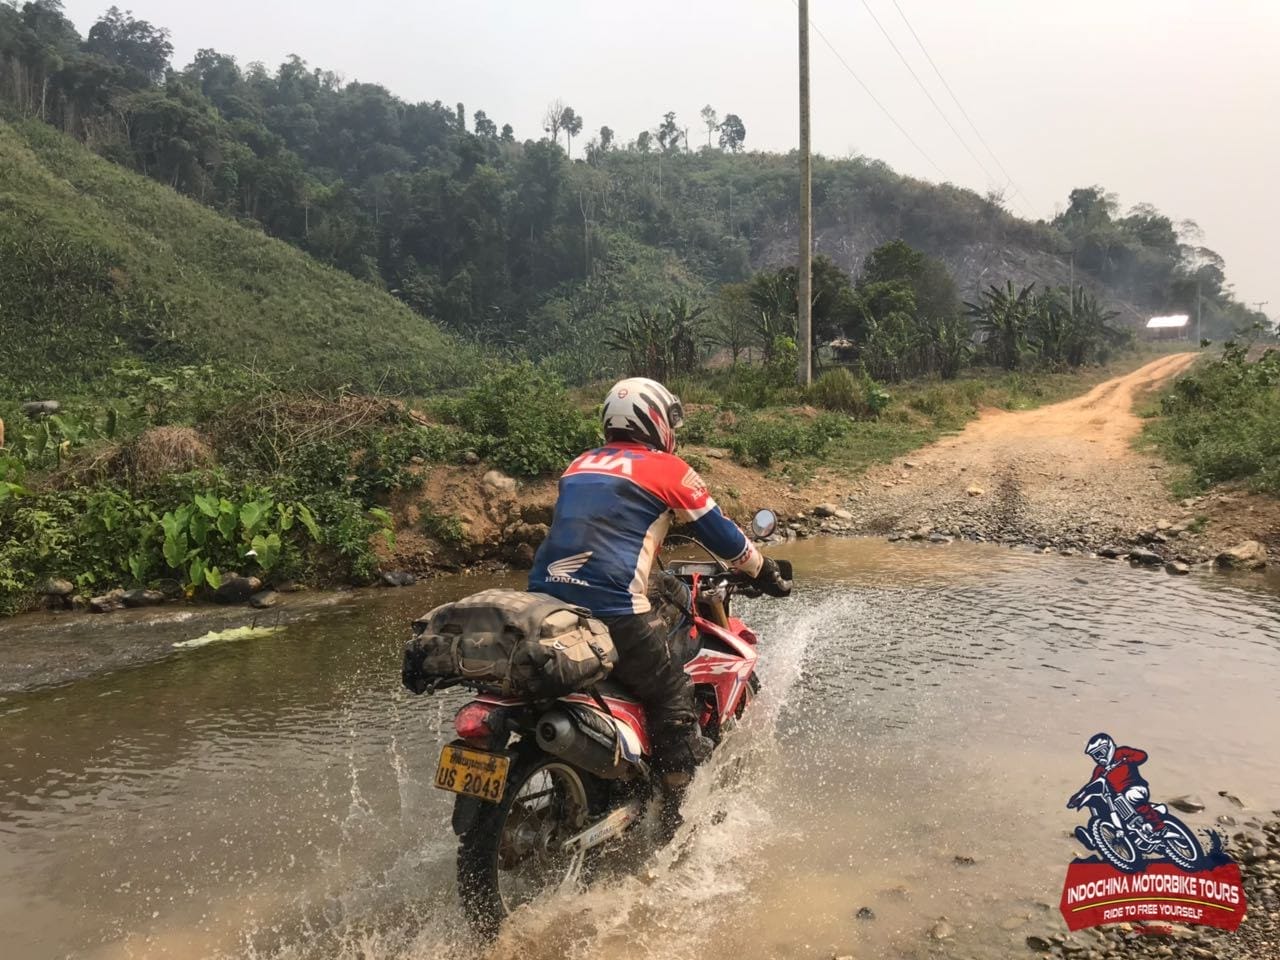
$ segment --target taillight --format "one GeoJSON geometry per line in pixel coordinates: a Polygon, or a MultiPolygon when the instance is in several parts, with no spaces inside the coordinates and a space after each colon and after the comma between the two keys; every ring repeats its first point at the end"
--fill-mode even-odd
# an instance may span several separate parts
{"type": "Polygon", "coordinates": [[[498,712],[495,708],[482,703],[472,702],[461,708],[455,717],[454,726],[459,737],[466,740],[488,740],[496,732],[497,723],[491,724],[491,719],[496,721],[498,712]]]}

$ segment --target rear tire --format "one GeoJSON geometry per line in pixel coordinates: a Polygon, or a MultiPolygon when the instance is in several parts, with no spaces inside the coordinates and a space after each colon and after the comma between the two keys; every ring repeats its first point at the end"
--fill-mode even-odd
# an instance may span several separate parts
{"type": "Polygon", "coordinates": [[[496,804],[485,804],[471,828],[460,838],[457,860],[458,887],[464,913],[472,930],[484,939],[493,938],[510,912],[564,883],[575,867],[575,856],[559,851],[559,844],[588,825],[590,809],[588,789],[581,773],[563,761],[539,752],[518,759],[511,770],[502,800],[496,804]]]}

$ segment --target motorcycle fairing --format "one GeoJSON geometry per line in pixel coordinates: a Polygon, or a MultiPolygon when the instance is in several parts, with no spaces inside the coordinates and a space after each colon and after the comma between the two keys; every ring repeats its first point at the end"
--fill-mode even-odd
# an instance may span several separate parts
{"type": "Polygon", "coordinates": [[[709,686],[714,690],[718,717],[732,718],[746,692],[748,680],[755,668],[758,658],[754,645],[748,640],[705,619],[696,618],[696,626],[703,639],[698,653],[684,666],[696,686],[709,686]]]}

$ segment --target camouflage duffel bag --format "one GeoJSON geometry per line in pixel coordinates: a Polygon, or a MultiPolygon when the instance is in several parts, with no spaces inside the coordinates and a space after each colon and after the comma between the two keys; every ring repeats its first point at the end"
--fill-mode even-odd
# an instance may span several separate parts
{"type": "Polygon", "coordinates": [[[437,607],[413,623],[413,635],[405,649],[402,676],[405,687],[420,694],[436,679],[462,678],[497,686],[504,695],[536,699],[557,697],[589,687],[607,677],[616,662],[616,652],[606,626],[584,609],[539,593],[492,589],[437,607]]]}

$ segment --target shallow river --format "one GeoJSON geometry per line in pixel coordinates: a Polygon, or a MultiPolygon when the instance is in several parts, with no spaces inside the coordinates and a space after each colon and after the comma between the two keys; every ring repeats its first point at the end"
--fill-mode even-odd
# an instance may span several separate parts
{"type": "MultiPolygon", "coordinates": [[[[1197,793],[1209,809],[1186,819],[1203,830],[1221,813],[1242,817],[1280,806],[1280,588],[1259,578],[1171,577],[1108,563],[957,544],[943,548],[831,539],[776,549],[794,560],[800,586],[791,600],[746,603],[745,617],[761,635],[763,692],[740,729],[694,785],[680,837],[634,873],[526,910],[486,952],[467,940],[455,898],[448,798],[431,787],[431,774],[457,698],[413,698],[398,685],[399,649],[412,615],[495,581],[466,577],[403,590],[297,600],[303,614],[272,636],[180,649],[164,661],[0,701],[0,953],[9,960],[32,958],[366,958],[507,957],[800,958],[1024,955],[1026,933],[1063,928],[1055,911],[1079,816],[1063,803],[1091,772],[1082,746],[1099,728],[1151,753],[1145,771],[1158,798],[1197,793]],[[747,777],[735,789],[716,789],[714,771],[739,756],[747,777]],[[938,944],[928,934],[943,916],[955,934],[938,944]],[[1238,795],[1244,813],[1217,791],[1238,795]]],[[[207,631],[206,623],[165,612],[143,620],[91,622],[99,632],[147,630],[183,642],[207,631]]]]}

